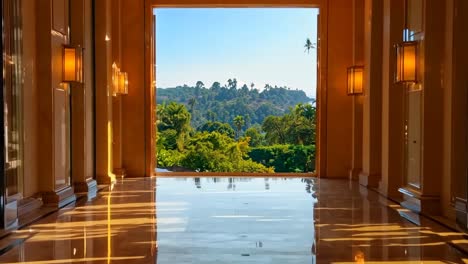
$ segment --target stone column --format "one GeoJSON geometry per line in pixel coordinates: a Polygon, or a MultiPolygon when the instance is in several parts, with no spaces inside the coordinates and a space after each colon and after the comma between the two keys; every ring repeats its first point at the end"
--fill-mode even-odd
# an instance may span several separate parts
{"type": "MultiPolygon", "coordinates": [[[[363,99],[361,95],[355,95],[352,99],[352,154],[351,169],[349,172],[349,178],[352,180],[358,180],[360,174],[362,170],[362,165],[363,129],[363,99]]],[[[363,51],[364,43],[364,0],[353,0],[353,65],[364,65],[364,49],[363,51]]]]}
{"type": "Polygon", "coordinates": [[[120,24],[121,24],[121,62],[123,70],[128,73],[128,94],[120,98],[122,107],[121,120],[121,134],[120,141],[122,145],[122,165],[125,169],[128,176],[135,177],[142,177],[149,176],[146,171],[151,165],[145,161],[152,155],[147,152],[147,148],[151,146],[151,142],[147,141],[152,137],[147,132],[147,127],[151,125],[151,121],[149,118],[151,111],[151,105],[146,102],[150,99],[150,84],[147,78],[150,72],[144,70],[151,65],[150,56],[147,56],[145,52],[148,48],[146,30],[151,29],[151,24],[145,24],[146,13],[151,11],[150,6],[145,6],[145,1],[124,0],[120,2],[122,12],[120,24]]]}
{"type": "Polygon", "coordinates": [[[69,7],[67,2],[46,0],[36,2],[37,57],[40,67],[37,67],[37,85],[41,88],[38,94],[38,118],[40,127],[38,134],[38,147],[39,151],[38,158],[38,168],[41,179],[39,187],[45,205],[60,207],[75,200],[74,189],[70,186],[69,161],[70,142],[67,135],[70,128],[68,120],[69,106],[68,85],[62,83],[62,55],[63,45],[68,44],[68,27],[69,7]]]}
{"type": "Polygon", "coordinates": [[[118,95],[113,97],[112,101],[113,105],[113,169],[113,173],[118,177],[123,177],[126,175],[126,171],[123,167],[122,160],[122,154],[123,156],[122,149],[122,95],[118,95]]]}
{"type": "Polygon", "coordinates": [[[421,69],[421,84],[423,94],[422,99],[422,130],[421,167],[420,186],[418,187],[407,185],[399,190],[404,194],[404,200],[401,204],[405,207],[424,214],[437,215],[441,213],[441,201],[443,166],[443,122],[444,102],[442,80],[444,53],[444,37],[445,23],[444,19],[436,22],[434,20],[445,13],[445,1],[427,0],[424,5],[423,11],[424,17],[424,22],[423,29],[424,39],[420,41],[421,69]]]}
{"type": "MultiPolygon", "coordinates": [[[[86,100],[86,91],[91,92],[92,85],[92,79],[85,74],[83,84],[73,84],[71,92],[71,101],[72,115],[71,120],[73,129],[71,134],[72,152],[71,158],[72,162],[72,176],[74,188],[76,193],[85,193],[94,196],[97,190],[97,184],[95,180],[87,174],[86,161],[86,154],[88,156],[87,141],[93,139],[88,137],[86,130],[87,119],[86,112],[87,103],[86,100]]],[[[70,1],[70,7],[72,11],[70,15],[70,20],[71,44],[75,46],[80,46],[86,50],[90,48],[85,46],[85,36],[90,36],[90,34],[85,34],[85,19],[92,19],[91,14],[85,13],[85,3],[87,0],[70,1]]],[[[84,68],[92,67],[92,61],[88,61],[85,55],[82,63],[84,68]]]]}
{"type": "MultiPolygon", "coordinates": [[[[113,111],[113,172],[116,176],[120,177],[124,177],[126,173],[122,163],[122,95],[114,95],[112,99],[113,111]]],[[[113,44],[112,46],[113,60],[123,73],[125,71],[127,66],[122,64],[121,37],[122,34],[121,27],[122,14],[121,9],[121,0],[114,0],[112,6],[112,17],[113,15],[112,24],[113,44]]]]}
{"type": "Polygon", "coordinates": [[[115,181],[115,176],[113,173],[113,162],[112,151],[113,147],[112,110],[112,28],[112,17],[111,6],[113,1],[109,0],[95,1],[95,75],[96,91],[95,95],[96,105],[95,111],[96,151],[96,179],[99,184],[107,184],[115,181]]]}
{"type": "Polygon", "coordinates": [[[403,184],[404,166],[403,160],[404,158],[404,115],[403,110],[404,86],[394,84],[394,79],[396,67],[395,62],[396,55],[394,45],[401,42],[404,25],[404,14],[405,0],[384,0],[384,6],[383,51],[382,55],[383,59],[382,93],[382,177],[379,187],[379,191],[385,195],[394,198],[402,197],[398,190],[403,184]]]}
{"type": "Polygon", "coordinates": [[[444,92],[444,129],[444,165],[442,201],[442,212],[445,217],[452,219],[456,219],[457,223],[464,229],[468,229],[467,190],[468,168],[468,107],[468,53],[466,49],[468,45],[468,35],[463,33],[467,30],[464,25],[468,24],[468,16],[464,15],[468,13],[468,2],[460,0],[447,0],[446,3],[445,57],[444,92]],[[454,204],[455,208],[451,205],[454,204]]]}
{"type": "Polygon", "coordinates": [[[359,176],[359,181],[361,185],[368,187],[377,187],[379,181],[381,177],[381,124],[382,82],[382,42],[383,2],[380,0],[365,0],[365,29],[364,44],[365,50],[364,59],[365,63],[364,80],[364,91],[365,91],[363,107],[363,162],[362,171],[359,176]]]}

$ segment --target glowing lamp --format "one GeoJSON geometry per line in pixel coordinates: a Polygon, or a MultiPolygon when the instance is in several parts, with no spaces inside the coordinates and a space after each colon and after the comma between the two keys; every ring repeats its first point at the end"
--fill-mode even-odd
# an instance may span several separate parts
{"type": "Polygon", "coordinates": [[[83,50],[81,47],[65,46],[63,48],[63,82],[68,83],[83,83],[83,50]]]}
{"type": "Polygon", "coordinates": [[[396,63],[396,67],[395,83],[418,83],[418,75],[417,73],[418,69],[417,65],[418,61],[418,42],[414,41],[408,42],[403,42],[396,45],[396,52],[397,58],[396,63]]]}
{"type": "Polygon", "coordinates": [[[362,66],[352,66],[347,69],[347,91],[348,95],[359,95],[363,93],[363,81],[364,75],[363,77],[364,71],[364,67],[362,66]]]}
{"type": "Polygon", "coordinates": [[[117,66],[116,63],[113,63],[112,66],[112,92],[113,96],[117,96],[119,88],[119,78],[120,70],[117,66]]]}
{"type": "Polygon", "coordinates": [[[125,72],[120,72],[119,75],[118,80],[119,78],[118,85],[118,89],[117,93],[122,95],[127,94],[128,94],[128,74],[125,72]]]}

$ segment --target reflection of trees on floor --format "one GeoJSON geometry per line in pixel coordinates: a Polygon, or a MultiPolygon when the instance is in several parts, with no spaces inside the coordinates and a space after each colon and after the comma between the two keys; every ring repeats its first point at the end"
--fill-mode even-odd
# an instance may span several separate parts
{"type": "Polygon", "coordinates": [[[463,233],[449,230],[422,217],[420,227],[401,218],[399,213],[406,210],[354,182],[311,178],[230,178],[190,178],[124,179],[98,195],[94,200],[81,199],[76,206],[72,205],[2,239],[2,246],[7,238],[12,245],[6,253],[0,256],[1,263],[132,263],[173,263],[176,258],[198,263],[229,257],[232,263],[238,263],[247,257],[255,263],[269,263],[275,259],[283,263],[305,263],[294,261],[307,259],[321,263],[465,263],[468,258],[451,246],[468,245],[463,233]],[[226,184],[236,185],[236,191],[225,192],[226,184]],[[206,199],[206,194],[199,191],[197,186],[209,193],[211,199],[206,199]],[[233,198],[238,199],[239,203],[233,203],[233,198]]]}

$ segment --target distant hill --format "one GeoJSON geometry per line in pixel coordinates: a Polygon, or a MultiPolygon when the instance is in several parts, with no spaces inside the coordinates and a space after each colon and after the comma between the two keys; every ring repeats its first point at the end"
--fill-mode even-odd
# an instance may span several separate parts
{"type": "Polygon", "coordinates": [[[200,81],[193,87],[185,85],[172,88],[157,88],[156,100],[158,105],[174,101],[186,105],[189,110],[192,114],[192,126],[196,129],[208,121],[218,121],[231,124],[233,127],[233,119],[238,115],[244,116],[246,123],[245,129],[256,124],[262,124],[264,118],[270,115],[282,115],[288,111],[289,107],[293,107],[299,103],[308,103],[312,101],[302,90],[294,90],[289,88],[266,85],[264,90],[260,91],[252,85],[249,88],[246,84],[238,88],[236,79],[229,79],[227,85],[221,86],[219,82],[215,82],[211,87],[207,88],[200,81]]]}

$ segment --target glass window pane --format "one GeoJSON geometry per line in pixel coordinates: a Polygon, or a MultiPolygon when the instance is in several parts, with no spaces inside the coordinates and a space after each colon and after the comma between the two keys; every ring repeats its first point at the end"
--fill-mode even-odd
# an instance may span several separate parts
{"type": "Polygon", "coordinates": [[[4,30],[4,88],[4,101],[5,155],[5,164],[6,188],[7,196],[11,196],[21,192],[22,182],[22,129],[22,92],[23,88],[22,61],[23,47],[21,14],[22,0],[7,0],[3,2],[4,30]]]}

